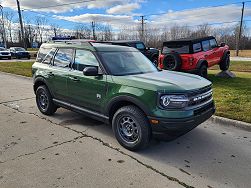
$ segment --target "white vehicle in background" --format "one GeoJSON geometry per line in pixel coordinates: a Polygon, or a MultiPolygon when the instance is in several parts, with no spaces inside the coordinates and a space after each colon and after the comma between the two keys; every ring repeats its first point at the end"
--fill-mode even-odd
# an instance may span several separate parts
{"type": "Polygon", "coordinates": [[[11,59],[11,55],[10,51],[2,47],[0,47],[0,60],[3,59],[7,58],[5,59],[11,59]]]}

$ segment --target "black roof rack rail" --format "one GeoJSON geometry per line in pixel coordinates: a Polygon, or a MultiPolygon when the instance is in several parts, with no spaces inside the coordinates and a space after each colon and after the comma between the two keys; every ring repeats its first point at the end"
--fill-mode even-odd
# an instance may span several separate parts
{"type": "Polygon", "coordinates": [[[84,44],[88,44],[92,46],[93,46],[92,43],[93,42],[95,42],[95,40],[90,40],[92,39],[88,40],[90,39],[74,39],[70,40],[53,40],[49,42],[55,43],[59,43],[74,44],[81,44],[79,45],[84,44]]]}

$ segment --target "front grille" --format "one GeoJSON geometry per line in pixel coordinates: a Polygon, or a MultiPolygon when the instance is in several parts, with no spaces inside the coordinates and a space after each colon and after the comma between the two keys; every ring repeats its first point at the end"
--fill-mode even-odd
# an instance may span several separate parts
{"type": "Polygon", "coordinates": [[[194,111],[194,116],[195,116],[199,115],[208,110],[214,107],[214,103],[212,102],[208,104],[207,105],[200,108],[194,111]]]}
{"type": "Polygon", "coordinates": [[[212,97],[212,90],[211,86],[207,86],[207,87],[202,88],[198,90],[191,92],[188,94],[189,100],[188,105],[189,107],[199,105],[204,103],[212,99],[213,95],[212,97]]]}
{"type": "Polygon", "coordinates": [[[7,52],[3,52],[0,54],[5,55],[9,55],[9,53],[7,52]]]}

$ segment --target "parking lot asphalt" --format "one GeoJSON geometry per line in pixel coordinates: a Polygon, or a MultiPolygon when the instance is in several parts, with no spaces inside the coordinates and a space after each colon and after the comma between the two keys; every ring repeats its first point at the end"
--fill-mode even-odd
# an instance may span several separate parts
{"type": "Polygon", "coordinates": [[[135,187],[205,187],[209,188],[224,187],[251,187],[251,137],[249,132],[232,127],[221,126],[207,121],[189,133],[171,142],[162,142],[153,140],[148,148],[139,152],[130,152],[119,145],[114,137],[110,126],[73,112],[60,108],[53,117],[44,116],[38,110],[35,103],[35,98],[32,88],[32,80],[24,77],[0,73],[0,188],[25,187],[135,187]]]}

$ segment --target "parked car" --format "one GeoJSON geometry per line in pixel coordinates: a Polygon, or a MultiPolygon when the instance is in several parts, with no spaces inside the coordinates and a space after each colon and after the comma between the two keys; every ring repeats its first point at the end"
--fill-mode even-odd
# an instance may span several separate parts
{"type": "Polygon", "coordinates": [[[32,71],[37,107],[44,115],[53,115],[59,107],[61,107],[85,114],[89,117],[111,124],[116,138],[121,145],[130,150],[134,150],[141,149],[147,146],[152,136],[165,137],[169,135],[179,136],[188,132],[212,116],[215,111],[215,107],[212,95],[212,91],[211,82],[199,76],[177,72],[159,70],[152,62],[136,49],[131,47],[119,46],[88,42],[82,43],[73,42],[69,43],[62,42],[60,43],[45,43],[41,46],[36,60],[32,67],[32,71]]]}
{"type": "Polygon", "coordinates": [[[157,66],[158,62],[159,50],[154,48],[147,48],[143,42],[141,41],[125,40],[120,40],[116,41],[102,41],[102,43],[112,44],[113,45],[117,45],[133,47],[137,49],[143,54],[151,61],[157,66]]]}
{"type": "Polygon", "coordinates": [[[214,36],[209,36],[209,37],[190,39],[182,39],[164,42],[163,45],[161,54],[159,58],[159,67],[162,69],[176,71],[181,71],[186,72],[195,73],[203,77],[207,77],[207,69],[210,67],[218,64],[223,71],[228,70],[230,65],[230,54],[229,47],[222,42],[219,46],[214,36]]]}
{"type": "Polygon", "coordinates": [[[25,58],[30,59],[31,55],[30,57],[30,53],[23,48],[21,47],[12,47],[10,48],[11,56],[18,59],[20,59],[25,58]]]}
{"type": "Polygon", "coordinates": [[[4,58],[8,59],[11,59],[11,55],[10,51],[2,47],[0,47],[0,59],[6,59],[4,58]]]}

